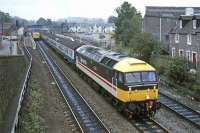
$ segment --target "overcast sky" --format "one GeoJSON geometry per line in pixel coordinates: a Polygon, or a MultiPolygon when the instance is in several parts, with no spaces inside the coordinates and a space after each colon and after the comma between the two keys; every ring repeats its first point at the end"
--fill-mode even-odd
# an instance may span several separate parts
{"type": "MultiPolygon", "coordinates": [[[[116,15],[114,10],[124,2],[124,0],[0,0],[0,10],[7,12],[11,15],[14,16],[18,16],[26,19],[33,20],[37,20],[39,17],[50,18],[54,20],[61,18],[74,17],[80,17],[99,18],[107,19],[108,16],[112,15],[116,15]]],[[[134,6],[143,14],[144,14],[145,10],[145,6],[175,6],[200,7],[200,0],[125,0],[129,2],[134,6]]]]}

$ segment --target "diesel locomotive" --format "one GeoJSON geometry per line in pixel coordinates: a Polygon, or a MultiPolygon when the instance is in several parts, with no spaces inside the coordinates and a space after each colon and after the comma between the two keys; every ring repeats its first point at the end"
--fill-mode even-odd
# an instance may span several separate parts
{"type": "Polygon", "coordinates": [[[120,53],[108,50],[105,50],[101,48],[90,45],[84,45],[72,40],[68,39],[59,38],[58,36],[51,35],[47,35],[43,37],[45,42],[64,57],[67,60],[77,68],[80,73],[86,75],[85,76],[100,87],[96,87],[99,91],[105,93],[109,96],[112,102],[117,108],[120,111],[125,111],[132,115],[141,115],[151,116],[155,114],[156,110],[156,102],[158,98],[158,79],[156,71],[152,66],[145,62],[141,60],[135,58],[129,57],[120,53]]]}

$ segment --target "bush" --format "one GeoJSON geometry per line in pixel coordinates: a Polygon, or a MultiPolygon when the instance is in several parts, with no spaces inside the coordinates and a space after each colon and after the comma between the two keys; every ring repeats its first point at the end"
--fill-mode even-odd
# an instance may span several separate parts
{"type": "Polygon", "coordinates": [[[180,85],[184,85],[190,88],[191,88],[192,84],[196,81],[196,75],[188,72],[189,68],[188,67],[187,61],[184,58],[180,57],[176,57],[174,58],[173,58],[171,63],[170,63],[168,75],[169,79],[170,79],[174,81],[174,83],[178,83],[180,85]]]}
{"type": "Polygon", "coordinates": [[[167,73],[169,68],[169,64],[171,64],[171,58],[168,56],[163,56],[159,55],[157,56],[152,56],[150,60],[151,60],[150,63],[151,64],[155,67],[159,75],[166,75],[166,73],[167,73]]]}
{"type": "Polygon", "coordinates": [[[176,83],[181,84],[185,82],[194,82],[195,80],[195,78],[193,74],[188,73],[188,68],[187,63],[185,59],[180,57],[175,57],[174,59],[173,57],[171,64],[170,64],[168,73],[169,79],[171,79],[176,83]]]}
{"type": "Polygon", "coordinates": [[[193,96],[197,99],[195,100],[199,100],[200,102],[200,86],[199,88],[200,84],[195,84],[192,86],[192,90],[194,95],[193,96]]]}

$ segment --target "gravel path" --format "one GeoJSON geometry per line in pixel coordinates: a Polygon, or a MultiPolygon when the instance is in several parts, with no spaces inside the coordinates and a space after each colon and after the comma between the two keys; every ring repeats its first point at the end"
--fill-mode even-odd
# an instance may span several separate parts
{"type": "Polygon", "coordinates": [[[116,109],[109,103],[105,100],[104,100],[103,96],[100,95],[95,91],[86,83],[81,79],[79,75],[75,72],[57,55],[50,49],[46,47],[47,48],[49,53],[54,59],[59,66],[61,66],[62,70],[65,72],[66,76],[70,77],[71,80],[74,85],[77,89],[82,95],[93,109],[94,109],[97,114],[102,120],[108,128],[113,133],[135,133],[139,132],[135,128],[129,121],[116,111],[116,109]]]}

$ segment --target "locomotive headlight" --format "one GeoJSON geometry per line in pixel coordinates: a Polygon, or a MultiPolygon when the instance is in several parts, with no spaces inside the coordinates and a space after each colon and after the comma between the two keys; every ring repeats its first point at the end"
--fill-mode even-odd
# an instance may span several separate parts
{"type": "Polygon", "coordinates": [[[149,95],[146,95],[146,99],[150,99],[149,95]]]}
{"type": "Polygon", "coordinates": [[[154,91],[155,93],[156,91],[156,87],[155,85],[153,89],[154,91]]]}

